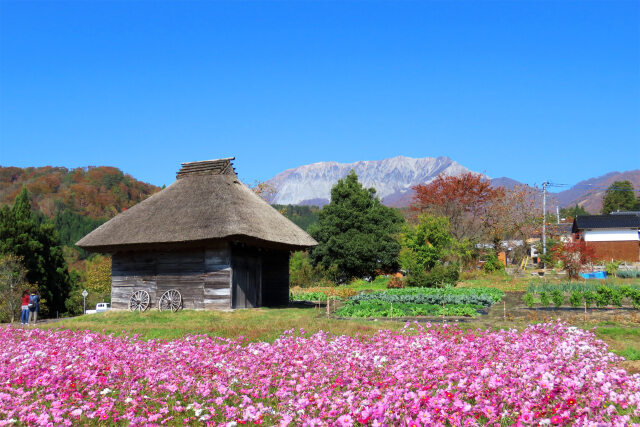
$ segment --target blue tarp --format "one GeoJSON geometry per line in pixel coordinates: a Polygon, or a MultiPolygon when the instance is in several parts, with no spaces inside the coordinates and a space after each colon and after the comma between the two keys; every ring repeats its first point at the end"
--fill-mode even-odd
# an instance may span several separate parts
{"type": "Polygon", "coordinates": [[[606,277],[606,272],[604,271],[597,271],[599,272],[581,273],[580,276],[586,279],[605,279],[606,277]]]}

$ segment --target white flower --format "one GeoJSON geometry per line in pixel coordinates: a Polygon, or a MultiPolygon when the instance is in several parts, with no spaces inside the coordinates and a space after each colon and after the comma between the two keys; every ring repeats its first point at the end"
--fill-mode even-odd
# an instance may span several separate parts
{"type": "Polygon", "coordinates": [[[109,388],[106,388],[104,389],[100,392],[101,395],[105,395],[113,391],[109,388]]]}

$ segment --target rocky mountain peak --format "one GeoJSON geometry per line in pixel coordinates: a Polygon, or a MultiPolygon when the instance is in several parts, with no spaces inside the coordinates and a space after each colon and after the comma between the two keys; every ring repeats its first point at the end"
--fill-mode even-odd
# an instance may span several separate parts
{"type": "Polygon", "coordinates": [[[360,161],[352,163],[322,162],[306,165],[284,171],[266,182],[276,190],[271,199],[271,203],[280,204],[308,204],[323,205],[329,202],[331,188],[340,179],[344,178],[350,171],[354,170],[365,187],[374,187],[377,191],[378,196],[387,204],[395,205],[394,200],[402,200],[411,193],[411,187],[432,181],[438,174],[456,175],[470,170],[447,157],[438,157],[414,158],[402,156],[397,156],[392,158],[372,161],[360,161]]]}

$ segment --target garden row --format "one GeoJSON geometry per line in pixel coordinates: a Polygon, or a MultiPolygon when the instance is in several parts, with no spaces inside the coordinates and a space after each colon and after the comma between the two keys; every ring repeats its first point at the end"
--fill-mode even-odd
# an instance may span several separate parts
{"type": "Polygon", "coordinates": [[[501,290],[489,288],[408,288],[404,289],[392,289],[348,296],[330,295],[319,290],[303,293],[292,294],[292,298],[299,301],[326,301],[327,297],[341,300],[344,302],[335,314],[341,317],[403,317],[426,316],[477,316],[480,310],[484,309],[501,300],[504,294],[501,290]]]}
{"type": "Polygon", "coordinates": [[[600,307],[614,306],[621,307],[625,305],[640,309],[640,287],[625,285],[620,286],[601,284],[597,285],[587,284],[566,284],[564,285],[547,285],[530,287],[528,291],[523,297],[523,301],[528,307],[532,307],[537,304],[544,306],[554,305],[560,307],[568,303],[572,308],[589,307],[595,306],[600,307]]]}

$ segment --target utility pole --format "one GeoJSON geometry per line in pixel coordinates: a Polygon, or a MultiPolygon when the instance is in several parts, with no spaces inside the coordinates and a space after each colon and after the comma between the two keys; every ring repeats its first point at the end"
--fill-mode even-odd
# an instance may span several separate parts
{"type": "Polygon", "coordinates": [[[547,186],[550,182],[546,181],[542,183],[543,189],[543,225],[542,232],[543,250],[543,254],[546,255],[546,196],[547,186]]]}
{"type": "Polygon", "coordinates": [[[556,212],[557,220],[557,224],[560,224],[560,218],[559,207],[560,206],[556,205],[556,212]]]}

